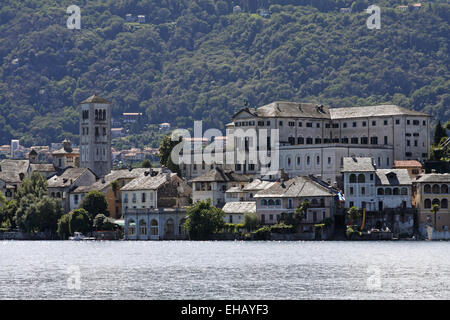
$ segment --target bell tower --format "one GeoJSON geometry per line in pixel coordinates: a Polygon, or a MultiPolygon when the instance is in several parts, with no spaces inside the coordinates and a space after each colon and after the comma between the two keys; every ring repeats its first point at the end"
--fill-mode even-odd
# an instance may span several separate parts
{"type": "Polygon", "coordinates": [[[81,110],[80,119],[80,167],[84,168],[88,168],[96,174],[100,178],[110,173],[112,161],[111,148],[111,103],[103,98],[94,95],[80,103],[81,110]]]}

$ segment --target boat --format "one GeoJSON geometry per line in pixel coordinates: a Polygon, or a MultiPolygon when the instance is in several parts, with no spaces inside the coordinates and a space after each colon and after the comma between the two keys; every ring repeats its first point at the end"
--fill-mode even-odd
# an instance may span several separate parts
{"type": "Polygon", "coordinates": [[[74,236],[69,237],[69,240],[78,241],[92,240],[96,240],[96,238],[94,237],[89,237],[85,236],[80,232],[76,232],[75,231],[74,236]]]}

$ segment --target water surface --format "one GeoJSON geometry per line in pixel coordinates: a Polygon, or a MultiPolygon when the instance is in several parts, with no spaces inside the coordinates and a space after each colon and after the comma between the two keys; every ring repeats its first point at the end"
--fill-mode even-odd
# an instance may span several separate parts
{"type": "Polygon", "coordinates": [[[115,241],[91,242],[48,241],[0,241],[0,299],[450,299],[450,242],[221,242],[207,242],[171,241],[157,242],[115,241]],[[80,278],[78,289],[76,279],[78,269],[80,278]]]}

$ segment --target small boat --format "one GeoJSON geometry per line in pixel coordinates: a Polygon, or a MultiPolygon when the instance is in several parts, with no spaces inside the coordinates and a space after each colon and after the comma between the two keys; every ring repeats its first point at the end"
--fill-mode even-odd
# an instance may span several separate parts
{"type": "Polygon", "coordinates": [[[95,237],[89,237],[85,236],[80,232],[76,232],[75,231],[74,236],[69,237],[69,240],[77,241],[92,240],[96,240],[95,237]]]}

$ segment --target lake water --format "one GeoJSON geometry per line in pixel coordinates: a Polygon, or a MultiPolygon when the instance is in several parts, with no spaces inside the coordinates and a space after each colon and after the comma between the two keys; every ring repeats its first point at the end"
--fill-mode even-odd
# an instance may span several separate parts
{"type": "Polygon", "coordinates": [[[450,242],[215,242],[131,242],[125,241],[95,242],[45,241],[0,241],[0,299],[450,299],[450,242]]]}

